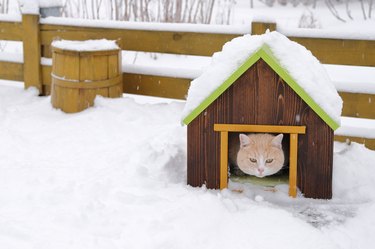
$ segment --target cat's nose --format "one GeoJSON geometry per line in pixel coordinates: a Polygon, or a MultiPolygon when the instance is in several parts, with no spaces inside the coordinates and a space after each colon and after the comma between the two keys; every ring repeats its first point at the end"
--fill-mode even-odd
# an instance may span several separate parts
{"type": "Polygon", "coordinates": [[[258,171],[261,175],[264,171],[264,169],[262,168],[258,168],[258,171]]]}

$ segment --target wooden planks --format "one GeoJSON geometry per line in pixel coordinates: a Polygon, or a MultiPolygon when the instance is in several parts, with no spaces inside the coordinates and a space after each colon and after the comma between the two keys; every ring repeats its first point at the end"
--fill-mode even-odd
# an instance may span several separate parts
{"type": "MultiPolygon", "coordinates": [[[[118,40],[122,49],[127,50],[168,53],[210,56],[215,52],[220,51],[223,45],[228,41],[241,35],[229,34],[217,34],[205,33],[183,32],[159,31],[133,30],[102,28],[81,27],[41,24],[42,45],[49,45],[53,39],[58,38],[78,40],[107,38],[108,39],[118,40]]],[[[367,66],[375,66],[375,41],[369,40],[353,40],[335,39],[319,38],[289,37],[290,39],[303,45],[309,49],[322,63],[367,66]]],[[[252,34],[263,34],[266,29],[276,30],[276,23],[264,23],[254,22],[252,25],[252,34]]]]}
{"type": "Polygon", "coordinates": [[[24,29],[21,22],[8,22],[0,21],[0,40],[4,40],[21,41],[23,40],[23,33],[24,29]]]}
{"type": "Polygon", "coordinates": [[[100,39],[104,38],[113,40],[117,40],[122,50],[128,50],[180,54],[199,55],[210,56],[215,52],[220,51],[224,43],[240,35],[226,34],[196,33],[192,32],[153,31],[143,30],[109,29],[111,28],[99,28],[79,27],[41,24],[41,39],[42,45],[48,45],[56,38],[75,40],[100,39]]]}
{"type": "Polygon", "coordinates": [[[23,64],[17,63],[12,62],[0,61],[0,79],[11,80],[19,81],[23,81],[24,77],[24,68],[23,64]]]}
{"type": "Polygon", "coordinates": [[[123,75],[123,82],[124,92],[127,93],[144,95],[162,97],[180,99],[186,99],[186,95],[191,81],[190,79],[175,78],[160,76],[146,75],[125,73],[123,75]]]}
{"type": "Polygon", "coordinates": [[[342,116],[357,117],[364,118],[375,119],[375,94],[355,93],[351,93],[339,92],[339,94],[343,100],[343,107],[342,116]]]}
{"type": "Polygon", "coordinates": [[[318,58],[320,62],[327,64],[356,65],[359,66],[375,66],[375,40],[351,40],[337,39],[317,38],[289,37],[288,38],[304,46],[311,51],[314,56],[318,58]]]}

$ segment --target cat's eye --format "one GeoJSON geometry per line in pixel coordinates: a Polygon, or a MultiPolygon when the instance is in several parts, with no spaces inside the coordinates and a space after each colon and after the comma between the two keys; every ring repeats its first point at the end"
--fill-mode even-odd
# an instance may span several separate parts
{"type": "Polygon", "coordinates": [[[273,159],[268,159],[267,158],[266,163],[272,163],[273,161],[273,159]]]}
{"type": "Polygon", "coordinates": [[[249,158],[249,159],[252,163],[256,163],[257,161],[257,159],[253,158],[249,158]]]}

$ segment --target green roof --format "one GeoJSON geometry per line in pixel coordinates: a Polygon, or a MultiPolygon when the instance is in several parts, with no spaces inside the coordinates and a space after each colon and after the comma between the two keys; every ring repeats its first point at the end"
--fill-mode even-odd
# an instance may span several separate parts
{"type": "Polygon", "coordinates": [[[183,121],[184,124],[187,125],[192,121],[212,103],[227,89],[245,72],[261,58],[304,100],[314,111],[319,117],[323,120],[335,131],[340,125],[332,119],[306,92],[290,75],[280,64],[276,57],[272,53],[267,45],[264,45],[254,53],[239,67],[211,94],[192,111],[183,121]]]}

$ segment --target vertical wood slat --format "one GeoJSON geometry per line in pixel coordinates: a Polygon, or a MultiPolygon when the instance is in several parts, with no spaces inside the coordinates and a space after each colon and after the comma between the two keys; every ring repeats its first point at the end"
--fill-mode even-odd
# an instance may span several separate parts
{"type": "MultiPolygon", "coordinates": [[[[109,74],[108,65],[108,56],[93,56],[94,60],[94,65],[93,63],[94,71],[93,69],[95,81],[96,80],[103,80],[108,79],[108,72],[109,74]]],[[[99,88],[97,89],[96,90],[97,94],[104,97],[108,97],[109,93],[108,88],[99,88]]],[[[95,94],[95,92],[91,91],[92,93],[94,96],[95,94]]],[[[88,93],[91,92],[89,91],[85,91],[88,93]]]]}
{"type": "MultiPolygon", "coordinates": [[[[79,109],[79,105],[75,104],[82,98],[80,98],[79,89],[60,87],[60,92],[61,90],[63,94],[60,96],[63,100],[63,110],[70,113],[78,112],[80,108],[79,109]]],[[[78,56],[72,55],[66,55],[60,54],[60,56],[63,56],[64,69],[63,72],[62,77],[68,80],[75,80],[79,79],[80,69],[80,60],[78,56]]]]}
{"type": "Polygon", "coordinates": [[[224,189],[227,188],[228,176],[228,132],[226,131],[221,131],[220,134],[220,189],[224,189]]]}
{"type": "Polygon", "coordinates": [[[298,147],[298,134],[294,133],[293,132],[290,136],[290,147],[289,176],[289,196],[296,197],[297,193],[297,167],[298,147]]]}
{"type": "Polygon", "coordinates": [[[23,45],[24,67],[24,78],[25,88],[34,87],[38,89],[40,94],[43,94],[41,67],[40,63],[41,55],[41,48],[39,22],[39,15],[24,14],[22,15],[23,35],[23,45]]]}
{"type": "MultiPolygon", "coordinates": [[[[112,56],[108,56],[108,77],[111,78],[121,74],[121,78],[122,76],[122,74],[120,72],[122,71],[121,64],[121,56],[111,55],[112,56]]],[[[108,90],[108,96],[110,97],[114,96],[118,96],[122,94],[123,92],[123,84],[119,84],[119,85],[111,87],[108,90]]],[[[121,80],[121,82],[123,82],[122,79],[121,80]]]]}
{"type": "MultiPolygon", "coordinates": [[[[85,55],[83,55],[79,57],[79,80],[82,81],[91,81],[95,80],[94,73],[95,70],[94,65],[94,56],[89,54],[85,55]]],[[[91,102],[93,102],[96,96],[96,91],[93,89],[87,89],[81,90],[83,89],[77,90],[79,93],[78,105],[78,109],[81,110],[85,109],[89,107],[91,102]]]]}
{"type": "Polygon", "coordinates": [[[251,34],[254,35],[259,35],[264,34],[267,30],[271,31],[275,31],[276,29],[276,23],[272,23],[256,22],[252,22],[251,27],[251,34]]]}

